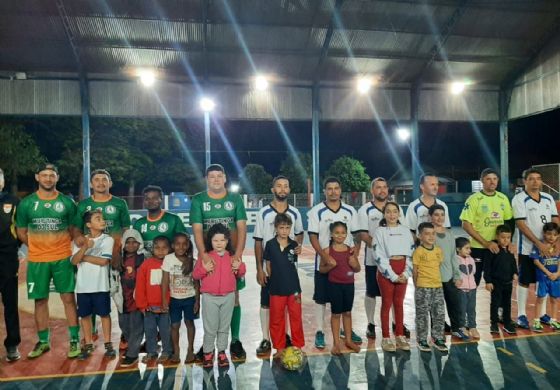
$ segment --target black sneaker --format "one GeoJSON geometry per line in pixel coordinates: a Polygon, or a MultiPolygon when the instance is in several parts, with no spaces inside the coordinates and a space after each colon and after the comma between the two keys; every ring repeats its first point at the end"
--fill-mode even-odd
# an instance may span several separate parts
{"type": "Polygon", "coordinates": [[[375,325],[371,323],[369,323],[367,327],[366,336],[367,338],[374,339],[376,338],[375,327],[375,325]]]}
{"type": "Polygon", "coordinates": [[[292,343],[291,338],[289,334],[286,334],[286,348],[292,346],[292,343]]]}
{"type": "Polygon", "coordinates": [[[19,360],[21,357],[17,346],[13,346],[11,347],[7,347],[7,353],[6,360],[9,362],[13,362],[19,360]]]}
{"type": "Polygon", "coordinates": [[[244,349],[240,340],[235,340],[230,343],[230,355],[231,353],[232,360],[245,360],[246,358],[246,353],[244,349]]]}
{"type": "Polygon", "coordinates": [[[90,357],[94,350],[93,344],[85,344],[81,350],[81,351],[78,357],[78,360],[86,360],[90,357]]]}
{"type": "Polygon", "coordinates": [[[138,362],[138,357],[130,357],[126,356],[121,360],[120,367],[130,367],[137,364],[138,362]]]}
{"type": "Polygon", "coordinates": [[[262,356],[269,355],[271,352],[271,344],[269,340],[263,339],[260,344],[256,351],[257,356],[262,356]]]}
{"type": "Polygon", "coordinates": [[[503,329],[506,333],[514,335],[517,334],[516,329],[513,323],[509,323],[511,324],[505,325],[504,324],[503,329]]]}
{"type": "Polygon", "coordinates": [[[202,364],[204,360],[204,356],[203,347],[201,346],[197,353],[195,355],[195,359],[194,363],[197,364],[202,364]]]}
{"type": "Polygon", "coordinates": [[[105,351],[104,356],[108,358],[112,359],[116,357],[116,352],[111,342],[108,342],[104,344],[105,346],[105,351]]]}
{"type": "Polygon", "coordinates": [[[498,325],[496,323],[492,323],[494,324],[491,324],[490,329],[490,333],[493,334],[498,334],[500,333],[498,325]]]}

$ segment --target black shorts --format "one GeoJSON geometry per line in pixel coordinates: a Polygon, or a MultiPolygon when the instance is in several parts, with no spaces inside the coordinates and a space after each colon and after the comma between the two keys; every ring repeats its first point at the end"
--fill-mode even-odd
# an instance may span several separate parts
{"type": "Polygon", "coordinates": [[[265,284],[267,285],[261,287],[260,298],[260,304],[261,306],[269,308],[270,306],[270,296],[268,284],[265,284]]]}
{"type": "Polygon", "coordinates": [[[533,260],[527,255],[519,254],[518,279],[518,283],[524,285],[528,285],[536,282],[536,267],[533,260]]]}
{"type": "Polygon", "coordinates": [[[329,294],[331,306],[331,314],[340,314],[352,311],[354,296],[354,292],[355,288],[353,283],[348,284],[336,283],[331,282],[329,288],[329,294]]]}
{"type": "Polygon", "coordinates": [[[323,274],[318,271],[315,271],[314,278],[314,289],[313,300],[318,304],[324,304],[329,303],[329,296],[328,292],[330,287],[330,283],[328,279],[328,274],[323,274]]]}
{"type": "Polygon", "coordinates": [[[376,276],[378,267],[374,266],[366,265],[365,267],[366,289],[366,295],[369,297],[377,297],[381,296],[381,293],[378,284],[376,276]]]}
{"type": "Polygon", "coordinates": [[[111,311],[110,292],[96,292],[94,293],[77,293],[77,313],[79,317],[83,318],[95,314],[101,317],[109,316],[111,311]]]}

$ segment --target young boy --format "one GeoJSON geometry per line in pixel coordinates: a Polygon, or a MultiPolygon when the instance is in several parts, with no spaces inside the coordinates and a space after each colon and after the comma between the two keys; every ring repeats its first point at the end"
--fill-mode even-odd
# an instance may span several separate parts
{"type": "Polygon", "coordinates": [[[106,223],[100,210],[88,211],[84,216],[84,222],[90,233],[85,236],[87,244],[79,248],[74,244],[72,260],[72,264],[77,265],[76,289],[77,297],[77,313],[80,318],[85,341],[84,346],[79,357],[81,361],[87,359],[93,351],[92,330],[92,314],[100,316],[105,344],[105,357],[114,358],[116,354],[111,341],[111,321],[110,314],[111,308],[109,288],[109,266],[112,256],[114,240],[104,232],[106,223]]]}
{"type": "Polygon", "coordinates": [[[511,320],[511,305],[512,283],[517,277],[517,262],[515,257],[508,249],[511,242],[512,231],[507,225],[499,225],[496,229],[496,239],[499,249],[497,254],[487,251],[484,261],[484,277],[486,284],[486,289],[491,292],[491,306],[490,310],[491,322],[490,332],[499,334],[498,321],[499,321],[498,308],[502,307],[503,330],[510,334],[516,334],[516,330],[514,325],[511,320]]]}
{"type": "Polygon", "coordinates": [[[299,244],[295,241],[289,238],[293,220],[287,214],[278,213],[273,221],[277,235],[266,243],[263,258],[266,262],[267,272],[269,276],[270,310],[270,333],[273,345],[277,352],[276,356],[281,357],[286,344],[285,330],[286,310],[289,315],[292,345],[300,349],[305,345],[302,323],[302,313],[301,288],[297,271],[297,259],[296,250],[299,244]]]}
{"type": "Polygon", "coordinates": [[[543,243],[548,246],[550,255],[543,256],[540,252],[536,245],[530,255],[533,260],[536,267],[537,286],[536,291],[537,299],[535,307],[535,314],[533,322],[532,330],[536,332],[542,332],[543,328],[539,316],[543,305],[547,296],[551,297],[552,318],[548,325],[554,330],[560,330],[560,324],[556,319],[558,299],[560,296],[560,266],[559,268],[560,257],[554,254],[557,240],[560,233],[560,227],[554,222],[544,224],[543,229],[543,243]]]}
{"type": "Polygon", "coordinates": [[[168,238],[164,236],[158,236],[153,241],[153,256],[144,261],[138,269],[136,283],[136,305],[140,311],[144,314],[144,326],[147,356],[142,360],[145,364],[156,359],[158,363],[164,363],[168,361],[173,353],[170,335],[170,320],[168,312],[162,308],[162,272],[161,268],[163,260],[170,250],[170,243],[168,238]],[[162,343],[162,352],[159,359],[157,353],[157,338],[158,330],[160,335],[162,343]]]}
{"type": "Polygon", "coordinates": [[[423,222],[418,227],[418,236],[421,244],[416,248],[413,254],[413,281],[415,286],[416,322],[416,327],[418,348],[423,352],[430,352],[431,349],[427,341],[429,322],[431,316],[431,335],[433,340],[433,344],[439,351],[448,352],[444,337],[445,311],[443,290],[440,269],[441,264],[444,260],[443,250],[435,245],[436,235],[433,223],[423,222]]]}

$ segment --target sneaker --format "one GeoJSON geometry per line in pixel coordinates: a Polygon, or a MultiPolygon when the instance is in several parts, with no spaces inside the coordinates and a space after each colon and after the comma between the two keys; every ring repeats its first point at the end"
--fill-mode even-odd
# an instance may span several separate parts
{"type": "Polygon", "coordinates": [[[111,342],[107,342],[109,343],[105,343],[105,351],[104,356],[108,358],[112,359],[116,357],[116,352],[111,342]]]}
{"type": "Polygon", "coordinates": [[[256,350],[257,357],[258,356],[262,356],[269,355],[271,352],[271,344],[269,340],[263,339],[256,350]]]}
{"type": "Polygon", "coordinates": [[[229,366],[229,362],[226,354],[225,351],[221,351],[219,352],[218,353],[218,366],[221,367],[227,367],[229,366]]]}
{"type": "Polygon", "coordinates": [[[394,352],[396,351],[396,347],[395,344],[392,339],[388,338],[383,338],[381,344],[383,351],[388,352],[394,352]]]}
{"type": "Polygon", "coordinates": [[[552,329],[552,330],[556,331],[560,330],[560,323],[554,319],[551,319],[549,325],[552,329]]]}
{"type": "Polygon", "coordinates": [[[544,314],[541,318],[540,316],[540,322],[545,325],[550,325],[551,318],[548,314],[544,314]]]}
{"type": "MultiPolygon", "coordinates": [[[[67,357],[71,359],[79,357],[81,353],[81,349],[80,346],[79,341],[75,340],[77,341],[70,341],[69,350],[67,354],[67,357]]],[[[90,354],[93,350],[93,345],[89,344],[87,345],[92,348],[91,349],[90,354]]]]}
{"type": "Polygon", "coordinates": [[[533,321],[533,325],[531,328],[532,331],[535,332],[542,333],[544,329],[542,324],[541,323],[538,319],[536,319],[533,321]]]}
{"type": "Polygon", "coordinates": [[[168,354],[162,353],[157,360],[157,363],[160,364],[164,364],[170,361],[170,356],[168,354]]]}
{"type": "Polygon", "coordinates": [[[465,333],[463,329],[458,329],[457,331],[453,331],[452,334],[452,336],[461,340],[462,341],[466,341],[470,340],[470,337],[466,334],[465,333]]]}
{"type": "MultiPolygon", "coordinates": [[[[361,344],[362,342],[362,338],[359,336],[352,330],[351,335],[351,341],[357,344],[361,344]]],[[[340,332],[340,338],[345,338],[345,334],[344,330],[341,329],[340,332]]]]}
{"type": "Polygon", "coordinates": [[[434,341],[433,344],[437,350],[438,349],[441,352],[448,352],[448,348],[446,345],[444,340],[442,339],[438,339],[434,341]]]}
{"type": "Polygon", "coordinates": [[[235,340],[230,343],[230,355],[231,353],[232,360],[245,360],[246,358],[246,353],[244,349],[240,340],[235,340]]]}
{"type": "Polygon", "coordinates": [[[285,345],[286,343],[286,348],[292,346],[292,343],[291,338],[289,334],[286,334],[286,340],[285,345]]]}
{"type": "Polygon", "coordinates": [[[121,360],[120,367],[124,367],[124,368],[132,366],[137,364],[138,360],[138,357],[134,358],[135,357],[130,357],[126,356],[121,360]]]}
{"type": "Polygon", "coordinates": [[[510,334],[517,334],[515,326],[513,322],[510,322],[512,323],[503,326],[503,330],[507,333],[510,334]]]}
{"type": "Polygon", "coordinates": [[[212,352],[204,354],[203,364],[203,368],[212,368],[214,363],[214,354],[215,353],[212,352]]]}
{"type": "MultiPolygon", "coordinates": [[[[404,336],[408,339],[410,339],[410,331],[403,323],[403,330],[404,336]]],[[[392,327],[393,332],[395,332],[396,328],[396,324],[394,323],[393,322],[392,327]]]]}
{"type": "Polygon", "coordinates": [[[142,359],[142,363],[149,364],[149,363],[154,361],[158,359],[158,357],[157,353],[151,354],[148,353],[148,354],[143,357],[142,359]]]}
{"type": "Polygon", "coordinates": [[[492,323],[494,324],[491,324],[490,329],[490,333],[493,334],[498,334],[500,333],[498,325],[496,323],[492,323]]]}
{"type": "Polygon", "coordinates": [[[79,354],[78,357],[79,360],[87,360],[91,355],[94,350],[93,345],[91,344],[85,344],[81,349],[79,354]]]}
{"type": "Polygon", "coordinates": [[[518,317],[516,325],[517,325],[517,327],[525,329],[529,329],[530,327],[529,322],[526,316],[527,315],[522,315],[518,317]]]}
{"type": "Polygon", "coordinates": [[[400,350],[406,351],[410,351],[410,345],[407,340],[404,336],[397,336],[396,339],[396,348],[400,350]]]}
{"type": "Polygon", "coordinates": [[[197,353],[195,355],[195,360],[194,362],[198,364],[202,364],[204,359],[204,356],[203,347],[201,346],[197,353]]]}
{"type": "Polygon", "coordinates": [[[474,339],[480,339],[480,335],[479,331],[475,328],[473,328],[469,330],[470,337],[474,339]]]}
{"type": "Polygon", "coordinates": [[[422,352],[431,352],[431,348],[429,344],[428,344],[426,340],[422,340],[424,341],[418,341],[417,343],[418,349],[422,352]]]}
{"type": "Polygon", "coordinates": [[[315,337],[315,347],[319,349],[323,349],[326,347],[325,340],[325,336],[323,332],[321,331],[317,331],[315,337]]]}
{"type": "Polygon", "coordinates": [[[9,362],[13,362],[18,360],[22,357],[21,356],[17,346],[13,346],[11,347],[7,347],[7,353],[6,360],[9,362]]]}
{"type": "Polygon", "coordinates": [[[30,359],[34,359],[40,356],[44,353],[49,351],[50,347],[49,343],[45,343],[38,341],[40,342],[37,342],[34,348],[31,352],[28,353],[27,357],[30,359]]]}
{"type": "Polygon", "coordinates": [[[371,323],[367,325],[366,337],[371,339],[375,339],[376,337],[375,329],[375,325],[371,323]]]}

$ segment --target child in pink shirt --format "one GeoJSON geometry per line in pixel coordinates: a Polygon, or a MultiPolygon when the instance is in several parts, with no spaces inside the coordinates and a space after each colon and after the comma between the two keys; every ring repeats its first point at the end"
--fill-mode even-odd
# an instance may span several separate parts
{"type": "Polygon", "coordinates": [[[474,259],[470,256],[471,252],[470,241],[464,237],[457,237],[456,242],[457,260],[459,264],[459,269],[461,273],[462,283],[459,288],[461,297],[460,318],[460,325],[463,332],[473,338],[480,339],[480,335],[476,327],[476,284],[474,276],[476,268],[474,259]],[[467,332],[466,328],[470,329],[467,332]]]}

